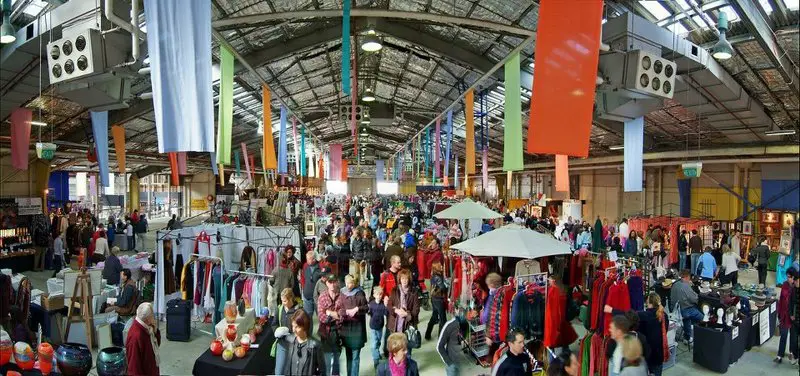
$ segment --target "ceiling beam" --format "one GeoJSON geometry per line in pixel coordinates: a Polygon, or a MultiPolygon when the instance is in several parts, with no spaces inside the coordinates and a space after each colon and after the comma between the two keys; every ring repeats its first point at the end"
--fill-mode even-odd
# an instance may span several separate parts
{"type": "Polygon", "coordinates": [[[741,18],[741,20],[760,45],[769,59],[775,66],[787,84],[795,95],[800,95],[800,78],[797,73],[797,67],[783,48],[775,39],[774,34],[767,21],[761,14],[759,10],[759,5],[754,3],[753,0],[731,0],[731,5],[741,18]]]}

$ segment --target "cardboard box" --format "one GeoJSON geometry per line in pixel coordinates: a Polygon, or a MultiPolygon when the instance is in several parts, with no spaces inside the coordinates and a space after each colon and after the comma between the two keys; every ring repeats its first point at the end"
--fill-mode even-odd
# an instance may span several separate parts
{"type": "Polygon", "coordinates": [[[64,294],[53,294],[43,293],[41,296],[41,302],[40,304],[45,310],[50,311],[59,310],[65,306],[64,294]]]}

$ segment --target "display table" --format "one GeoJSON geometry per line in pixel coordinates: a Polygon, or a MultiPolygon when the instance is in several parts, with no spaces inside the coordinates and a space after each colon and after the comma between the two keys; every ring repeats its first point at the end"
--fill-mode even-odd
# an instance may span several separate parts
{"type": "Polygon", "coordinates": [[[13,273],[17,273],[32,270],[34,266],[34,259],[35,251],[32,250],[28,251],[21,251],[6,255],[0,255],[0,269],[11,269],[13,273]]]}
{"type": "Polygon", "coordinates": [[[245,310],[244,316],[238,316],[233,324],[228,324],[224,318],[215,325],[215,333],[217,337],[225,337],[225,333],[229,325],[233,325],[237,331],[237,336],[234,342],[239,340],[243,334],[248,333],[248,331],[254,327],[255,323],[255,314],[254,309],[250,308],[245,310]]]}
{"type": "Polygon", "coordinates": [[[717,373],[726,373],[728,369],[730,362],[732,346],[731,332],[730,328],[726,328],[721,331],[700,325],[695,325],[693,329],[694,333],[693,358],[693,362],[717,373]]]}
{"type": "Polygon", "coordinates": [[[236,359],[227,362],[220,356],[214,356],[210,350],[206,350],[195,362],[193,367],[192,374],[196,376],[202,376],[206,375],[221,376],[229,375],[233,376],[247,374],[253,375],[272,374],[275,366],[275,359],[270,354],[272,345],[275,340],[272,329],[267,326],[259,337],[257,342],[259,346],[257,349],[251,347],[246,356],[241,359],[236,359]]]}
{"type": "Polygon", "coordinates": [[[751,312],[751,324],[748,343],[748,348],[761,345],[770,339],[774,334],[777,323],[777,302],[772,302],[765,305],[758,310],[751,312]],[[766,319],[766,324],[762,321],[766,319]],[[773,312],[773,306],[775,309],[773,312]]]}

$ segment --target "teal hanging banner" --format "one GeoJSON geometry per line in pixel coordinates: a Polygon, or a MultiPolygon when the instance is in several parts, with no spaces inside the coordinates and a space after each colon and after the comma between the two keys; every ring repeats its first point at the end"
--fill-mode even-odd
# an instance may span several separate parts
{"type": "Polygon", "coordinates": [[[300,154],[300,172],[301,176],[307,176],[307,159],[305,143],[305,128],[301,126],[301,131],[300,154]]]}
{"type": "Polygon", "coordinates": [[[241,171],[240,166],[240,155],[238,151],[234,151],[235,167],[235,172],[237,176],[239,176],[241,171]]]}
{"type": "Polygon", "coordinates": [[[345,95],[350,95],[351,91],[350,72],[351,68],[350,61],[351,57],[350,29],[351,0],[343,0],[343,7],[342,32],[342,62],[341,66],[342,90],[345,95]]]}

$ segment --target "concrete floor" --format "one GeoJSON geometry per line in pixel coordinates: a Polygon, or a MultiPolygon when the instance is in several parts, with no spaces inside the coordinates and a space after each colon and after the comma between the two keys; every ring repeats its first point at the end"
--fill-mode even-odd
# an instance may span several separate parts
{"type": "MultiPolygon", "coordinates": [[[[728,375],[756,376],[760,375],[781,376],[800,375],[800,369],[785,361],[779,365],[772,362],[777,352],[779,337],[777,333],[768,342],[745,353],[740,360],[729,368],[728,375]]],[[[160,347],[161,371],[163,375],[190,375],[194,362],[208,347],[212,336],[208,336],[195,329],[190,342],[170,342],[162,335],[162,342],[160,347]]],[[[442,362],[435,348],[435,338],[430,341],[423,341],[422,347],[413,352],[413,357],[418,363],[421,376],[441,376],[443,372],[442,362]]],[[[675,366],[664,371],[665,376],[693,375],[697,376],[717,374],[692,363],[692,354],[685,345],[678,345],[678,361],[675,366]]],[[[360,376],[369,376],[375,374],[369,349],[364,347],[361,354],[360,376]]],[[[27,272],[26,274],[33,283],[34,288],[46,289],[46,281],[53,272],[27,272]]],[[[490,369],[478,367],[474,362],[470,364],[462,363],[462,375],[467,376],[490,375],[490,369]]],[[[757,281],[757,273],[752,269],[748,271],[740,271],[740,279],[742,283],[752,283],[757,281]]],[[[420,329],[424,330],[431,315],[429,311],[422,310],[420,316],[420,329]]],[[[210,324],[198,324],[197,329],[213,331],[210,324]]],[[[151,222],[151,229],[162,228],[166,221],[163,224],[159,222],[151,222]]],[[[585,332],[582,325],[576,324],[576,329],[581,338],[585,332]]],[[[148,234],[148,244],[154,243],[155,231],[148,234]]],[[[769,273],[770,283],[774,285],[774,273],[769,273]]],[[[165,333],[165,324],[161,323],[161,331],[165,333]]],[[[577,342],[572,349],[577,351],[577,342]]],[[[342,367],[342,376],[347,372],[342,367]]],[[[315,328],[318,327],[315,316],[315,328]]],[[[93,369],[91,375],[97,375],[93,369]]],[[[343,354],[340,361],[344,362],[343,354]]],[[[263,370],[267,375],[269,370],[263,370]]]]}

